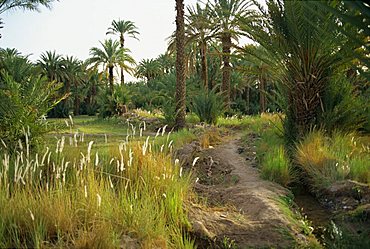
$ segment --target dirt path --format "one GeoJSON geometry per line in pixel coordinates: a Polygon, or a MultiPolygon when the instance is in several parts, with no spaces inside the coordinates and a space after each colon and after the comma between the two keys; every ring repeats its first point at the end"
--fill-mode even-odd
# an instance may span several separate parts
{"type": "Polygon", "coordinates": [[[288,191],[279,185],[261,179],[256,166],[254,146],[256,136],[250,134],[247,145],[241,143],[240,136],[236,136],[215,148],[203,150],[195,154],[200,157],[194,168],[200,179],[195,188],[199,195],[206,197],[210,207],[194,206],[189,213],[196,236],[204,239],[199,248],[223,248],[220,246],[230,246],[235,245],[239,248],[263,248],[267,247],[282,248],[292,247],[295,243],[295,238],[306,239],[297,232],[297,227],[289,217],[281,202],[281,198],[287,195],[288,191]],[[208,243],[211,239],[214,243],[208,243]]]}

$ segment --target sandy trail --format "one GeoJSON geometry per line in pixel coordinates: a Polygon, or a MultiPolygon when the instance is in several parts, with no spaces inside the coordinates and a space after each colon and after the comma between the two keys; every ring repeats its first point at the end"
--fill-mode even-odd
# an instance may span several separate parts
{"type": "MultiPolygon", "coordinates": [[[[239,248],[263,248],[267,247],[282,248],[288,248],[294,245],[293,237],[297,237],[296,227],[284,212],[279,200],[289,193],[286,189],[274,183],[261,179],[258,170],[252,166],[256,165],[254,148],[255,136],[249,135],[247,145],[241,143],[240,136],[236,136],[228,141],[214,148],[201,151],[199,162],[195,169],[199,175],[204,176],[196,187],[199,194],[208,198],[209,203],[217,204],[206,210],[200,207],[193,207],[190,212],[190,218],[194,226],[194,231],[204,237],[211,238],[215,241],[233,240],[239,248]],[[232,208],[220,208],[218,204],[234,207],[232,208]],[[217,180],[212,181],[212,177],[217,180]]],[[[205,245],[199,248],[220,248],[216,246],[205,245]]]]}

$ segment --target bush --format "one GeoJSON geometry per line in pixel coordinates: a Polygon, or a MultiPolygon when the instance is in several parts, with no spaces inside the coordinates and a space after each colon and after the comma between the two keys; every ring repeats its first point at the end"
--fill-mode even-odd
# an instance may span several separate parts
{"type": "Polygon", "coordinates": [[[217,119],[223,114],[225,108],[221,95],[216,93],[214,88],[213,90],[208,92],[204,90],[198,95],[192,98],[192,109],[195,114],[199,117],[200,121],[201,122],[205,122],[209,124],[215,124],[217,123],[217,119]]]}
{"type": "Polygon", "coordinates": [[[166,124],[170,126],[173,126],[175,123],[176,111],[176,107],[174,101],[171,99],[170,99],[163,105],[162,109],[166,124]]]}
{"type": "Polygon", "coordinates": [[[13,77],[4,72],[1,72],[0,111],[0,138],[3,142],[0,146],[7,147],[8,151],[13,152],[17,146],[25,145],[27,141],[33,147],[41,143],[42,137],[48,130],[47,123],[44,118],[47,112],[63,99],[54,97],[61,85],[50,82],[45,78],[37,76],[31,76],[21,82],[16,82],[13,77]]]}
{"type": "Polygon", "coordinates": [[[336,130],[340,130],[346,132],[352,132],[358,130],[364,126],[366,118],[365,116],[366,110],[366,104],[355,92],[355,90],[347,78],[342,76],[331,81],[327,87],[323,96],[323,107],[324,111],[318,117],[318,124],[320,128],[326,131],[330,134],[336,130]]]}
{"type": "Polygon", "coordinates": [[[114,87],[113,94],[111,94],[109,88],[105,88],[107,89],[101,91],[98,97],[99,111],[99,116],[104,118],[109,117],[111,117],[117,115],[121,115],[126,112],[131,99],[130,98],[130,94],[127,89],[117,85],[115,86],[114,87]]]}

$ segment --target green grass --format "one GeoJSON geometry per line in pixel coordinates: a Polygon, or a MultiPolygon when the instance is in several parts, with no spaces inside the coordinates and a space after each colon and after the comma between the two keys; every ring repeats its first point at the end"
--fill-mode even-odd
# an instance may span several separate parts
{"type": "Polygon", "coordinates": [[[48,119],[51,126],[55,126],[58,133],[75,133],[75,132],[93,135],[101,135],[108,134],[118,136],[123,136],[127,135],[128,126],[126,121],[121,118],[114,118],[104,119],[96,117],[84,116],[78,116],[71,119],[67,118],[63,119],[48,119]]]}
{"type": "Polygon", "coordinates": [[[294,172],[283,146],[274,147],[266,152],[261,161],[261,178],[276,182],[286,187],[292,182],[294,181],[294,172]]]}
{"type": "Polygon", "coordinates": [[[321,131],[317,131],[310,134],[298,145],[295,159],[297,164],[305,173],[310,183],[314,190],[318,191],[323,188],[327,187],[336,181],[348,179],[359,181],[365,183],[370,183],[370,156],[369,144],[358,143],[356,134],[348,134],[334,133],[331,137],[324,135],[321,131]]]}
{"type": "Polygon", "coordinates": [[[264,114],[258,117],[252,117],[248,116],[242,119],[233,118],[224,120],[223,125],[243,128],[246,130],[246,134],[243,140],[248,141],[250,135],[253,134],[258,136],[256,143],[256,155],[260,165],[261,173],[261,177],[267,180],[273,181],[285,186],[287,186],[295,180],[295,173],[291,165],[289,158],[286,153],[284,147],[284,141],[281,132],[281,122],[278,115],[264,114]]]}
{"type": "MultiPolygon", "coordinates": [[[[182,174],[178,165],[173,165],[170,154],[153,149],[157,140],[166,138],[166,134],[153,138],[137,140],[130,136],[121,143],[106,143],[98,140],[92,143],[88,140],[80,141],[81,137],[77,137],[77,147],[74,141],[70,146],[67,138],[61,138],[56,146],[39,154],[22,152],[11,157],[0,153],[0,248],[14,247],[19,248],[67,247],[82,248],[118,248],[124,243],[123,238],[128,236],[136,240],[144,248],[194,248],[194,244],[186,233],[189,227],[185,206],[192,195],[189,176],[182,174]]],[[[189,136],[185,131],[172,135],[174,139],[189,136]]]]}
{"type": "Polygon", "coordinates": [[[294,206],[293,197],[291,194],[286,196],[281,196],[275,200],[279,208],[284,214],[285,217],[289,220],[293,227],[292,228],[300,233],[305,235],[305,241],[299,241],[295,239],[297,238],[292,237],[291,232],[286,230],[286,228],[279,228],[279,230],[282,234],[286,236],[287,239],[296,240],[298,243],[294,248],[320,249],[323,248],[317,240],[312,233],[313,232],[313,228],[308,220],[298,212],[294,206]]]}

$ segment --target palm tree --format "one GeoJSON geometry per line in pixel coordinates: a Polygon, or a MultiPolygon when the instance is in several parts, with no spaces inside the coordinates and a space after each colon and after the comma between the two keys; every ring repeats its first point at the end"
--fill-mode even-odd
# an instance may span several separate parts
{"type": "Polygon", "coordinates": [[[46,76],[50,81],[56,81],[61,82],[63,78],[62,61],[62,56],[56,53],[56,51],[47,51],[44,53],[42,53],[40,58],[37,62],[38,66],[43,70],[42,74],[46,76]]]}
{"type": "MultiPolygon", "coordinates": [[[[94,68],[86,68],[86,72],[83,83],[85,92],[86,94],[84,99],[86,107],[86,111],[88,115],[95,115],[97,111],[98,108],[97,99],[98,92],[101,85],[105,84],[104,81],[106,81],[105,76],[103,72],[99,72],[98,69],[93,67],[94,68]]],[[[85,62],[84,64],[85,66],[89,63],[85,62]]]]}
{"type": "Polygon", "coordinates": [[[45,6],[45,7],[49,8],[51,7],[51,3],[55,1],[53,0],[1,0],[0,3],[0,14],[2,14],[6,11],[14,9],[19,9],[35,11],[39,11],[39,5],[45,6]]]}
{"type": "Polygon", "coordinates": [[[78,90],[78,86],[82,83],[83,79],[83,74],[85,70],[83,70],[83,68],[82,61],[72,56],[68,56],[62,59],[63,76],[63,80],[65,84],[65,93],[69,93],[72,85],[73,89],[73,101],[74,103],[73,108],[74,112],[73,110],[74,115],[79,115],[80,111],[80,100],[81,102],[80,94],[78,90]]]}
{"type": "Polygon", "coordinates": [[[95,47],[91,48],[90,51],[91,58],[89,58],[88,63],[97,66],[102,65],[108,72],[109,85],[111,93],[113,94],[114,72],[114,67],[120,66],[122,68],[126,71],[131,72],[133,70],[131,66],[126,64],[127,63],[131,64],[131,65],[135,64],[135,60],[129,55],[129,50],[125,48],[120,48],[119,42],[110,39],[100,42],[103,48],[99,48],[95,47]]]}
{"type": "MultiPolygon", "coordinates": [[[[113,20],[111,25],[112,26],[108,28],[108,32],[105,34],[110,34],[119,35],[120,42],[121,48],[124,48],[125,39],[125,35],[127,35],[138,40],[137,35],[139,35],[139,33],[137,30],[137,28],[134,23],[130,21],[118,20],[119,21],[113,20]]],[[[125,68],[121,67],[121,83],[123,86],[124,82],[124,69],[125,68]]]]}
{"type": "Polygon", "coordinates": [[[345,48],[348,43],[345,37],[331,26],[331,22],[336,22],[337,18],[331,18],[330,13],[323,8],[317,7],[314,1],[305,1],[271,0],[267,2],[268,10],[259,5],[260,20],[252,24],[247,21],[242,25],[248,36],[265,48],[268,55],[264,60],[274,71],[275,80],[279,85],[284,102],[283,109],[286,115],[284,126],[285,134],[289,145],[303,137],[314,127],[325,128],[325,124],[320,122],[320,118],[329,110],[326,106],[331,101],[329,92],[334,84],[338,84],[340,78],[343,74],[339,70],[351,61],[351,56],[345,48]]]}
{"type": "Polygon", "coordinates": [[[8,48],[4,49],[0,48],[0,67],[3,71],[12,76],[13,79],[17,82],[21,82],[25,80],[29,77],[35,72],[34,67],[30,62],[27,56],[23,56],[19,51],[13,48],[14,49],[10,49],[8,48]]]}
{"type": "Polygon", "coordinates": [[[174,72],[175,64],[175,60],[174,56],[169,55],[171,54],[166,53],[165,54],[161,54],[157,57],[156,61],[161,65],[162,73],[163,74],[168,74],[172,72],[174,72]]]}
{"type": "Polygon", "coordinates": [[[263,47],[249,44],[241,48],[238,48],[243,59],[244,63],[240,66],[241,70],[244,74],[248,76],[248,80],[254,82],[258,84],[259,96],[259,104],[261,113],[265,112],[267,108],[267,83],[271,77],[269,73],[269,65],[265,61],[267,60],[268,54],[263,47]]]}
{"type": "MultiPolygon", "coordinates": [[[[370,17],[370,7],[368,1],[361,0],[357,1],[316,1],[315,4],[318,5],[317,9],[323,9],[327,10],[335,16],[340,21],[332,22],[332,29],[338,30],[346,36],[349,40],[349,45],[344,48],[350,50],[352,55],[357,59],[356,68],[352,71],[357,71],[370,82],[370,71],[365,69],[370,68],[370,61],[369,57],[370,51],[370,31],[369,27],[370,17]]],[[[315,11],[316,8],[307,10],[315,12],[312,14],[320,14],[320,12],[315,11]]],[[[370,83],[366,85],[369,87],[370,83]]]]}
{"type": "Polygon", "coordinates": [[[239,19],[243,18],[247,19],[253,12],[248,8],[252,5],[250,1],[240,0],[215,0],[214,3],[209,2],[210,8],[209,14],[212,19],[212,23],[216,28],[216,37],[221,41],[222,45],[223,72],[222,79],[222,86],[221,88],[224,94],[226,107],[229,108],[230,104],[230,84],[231,70],[230,59],[231,49],[233,45],[232,40],[238,40],[239,36],[242,34],[240,30],[239,19]]]}
{"type": "Polygon", "coordinates": [[[184,49],[185,45],[184,43],[185,39],[184,11],[184,0],[176,0],[176,61],[176,92],[175,96],[176,104],[176,108],[175,127],[177,130],[185,127],[186,103],[186,99],[185,97],[186,93],[185,70],[185,53],[184,49]]]}
{"type": "Polygon", "coordinates": [[[160,65],[159,61],[152,59],[143,59],[139,64],[136,69],[136,71],[135,76],[138,78],[146,78],[147,82],[149,82],[154,79],[163,74],[161,73],[163,72],[161,64],[160,65]]]}
{"type": "Polygon", "coordinates": [[[189,14],[185,16],[187,21],[185,30],[186,40],[187,44],[191,43],[195,43],[197,48],[199,48],[201,60],[201,78],[203,82],[204,89],[208,89],[208,68],[207,61],[208,41],[215,35],[213,34],[214,30],[209,20],[208,10],[209,6],[207,5],[203,9],[198,2],[195,7],[188,7],[187,9],[189,14]]]}
{"type": "Polygon", "coordinates": [[[63,82],[65,84],[62,84],[63,87],[59,89],[59,93],[61,96],[65,96],[61,102],[53,109],[47,114],[51,117],[67,117],[69,113],[69,109],[68,98],[70,94],[70,86],[69,81],[65,81],[65,72],[63,62],[63,57],[54,51],[47,51],[41,54],[40,58],[37,62],[38,67],[41,69],[41,75],[45,76],[50,82],[54,82],[54,84],[63,82]]]}

